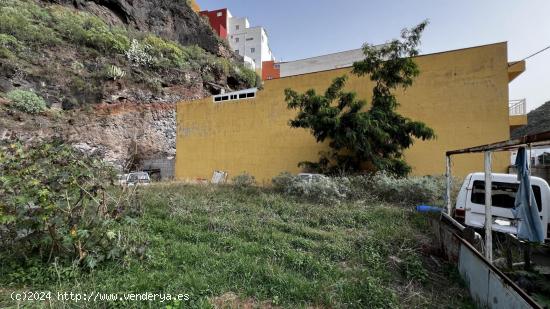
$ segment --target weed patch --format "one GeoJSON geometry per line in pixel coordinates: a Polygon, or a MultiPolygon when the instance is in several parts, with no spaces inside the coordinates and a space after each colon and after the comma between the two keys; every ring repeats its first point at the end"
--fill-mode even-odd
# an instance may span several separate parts
{"type": "MultiPolygon", "coordinates": [[[[441,297],[440,289],[457,289],[466,296],[466,292],[451,281],[433,283],[431,273],[420,258],[406,258],[409,252],[418,252],[418,234],[426,232],[419,229],[417,214],[402,208],[379,202],[344,202],[334,207],[295,199],[268,189],[240,190],[227,186],[153,185],[141,191],[144,214],[132,224],[125,224],[120,237],[123,243],[131,244],[135,252],[120,260],[108,261],[99,265],[90,273],[67,271],[67,281],[58,281],[42,274],[40,280],[7,277],[16,270],[10,267],[4,268],[0,278],[0,284],[14,288],[20,287],[23,283],[34,288],[47,287],[54,290],[99,290],[109,292],[129,292],[160,291],[172,293],[188,293],[191,299],[182,305],[203,308],[218,304],[252,304],[260,306],[280,306],[285,308],[308,307],[384,308],[413,306],[430,307],[456,307],[468,302],[465,297],[441,297]],[[412,281],[418,290],[410,292],[402,291],[412,281]],[[392,262],[391,255],[405,261],[399,265],[392,262]]],[[[138,306],[135,302],[125,305],[138,306]]]]}

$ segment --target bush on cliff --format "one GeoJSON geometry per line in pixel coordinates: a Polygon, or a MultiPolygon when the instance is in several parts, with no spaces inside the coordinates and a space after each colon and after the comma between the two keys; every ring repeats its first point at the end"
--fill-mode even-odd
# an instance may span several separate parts
{"type": "Polygon", "coordinates": [[[83,154],[59,140],[53,140],[30,146],[17,141],[3,141],[0,145],[0,230],[0,260],[10,256],[10,261],[24,263],[37,258],[48,262],[58,258],[91,268],[101,261],[119,257],[123,250],[116,240],[119,228],[118,222],[136,214],[138,210],[133,199],[134,195],[115,193],[112,189],[108,190],[114,179],[113,170],[93,156],[83,154]]]}

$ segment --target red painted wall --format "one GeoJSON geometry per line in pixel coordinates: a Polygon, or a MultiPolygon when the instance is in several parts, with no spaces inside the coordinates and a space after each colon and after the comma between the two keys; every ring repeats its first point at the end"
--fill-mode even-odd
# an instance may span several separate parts
{"type": "Polygon", "coordinates": [[[210,24],[214,30],[220,37],[225,39],[227,36],[227,8],[211,11],[206,10],[199,12],[200,15],[208,17],[210,24]],[[218,13],[221,13],[220,16],[218,16],[218,13]]]}
{"type": "Polygon", "coordinates": [[[280,78],[280,70],[274,61],[263,61],[262,64],[262,80],[265,80],[276,79],[280,78]]]}

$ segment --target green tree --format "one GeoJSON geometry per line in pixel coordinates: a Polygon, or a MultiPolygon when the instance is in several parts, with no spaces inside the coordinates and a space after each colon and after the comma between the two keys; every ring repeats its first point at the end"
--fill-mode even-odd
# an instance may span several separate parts
{"type": "Polygon", "coordinates": [[[285,89],[285,100],[289,109],[298,110],[297,116],[289,121],[290,127],[310,129],[317,142],[329,141],[330,151],[321,153],[319,162],[301,162],[300,166],[323,173],[333,173],[337,172],[354,173],[365,170],[373,171],[382,170],[399,175],[407,175],[412,168],[403,160],[403,151],[411,146],[416,138],[424,140],[435,138],[435,132],[422,122],[412,120],[397,113],[396,110],[399,105],[394,93],[397,88],[405,89],[413,84],[414,78],[419,75],[419,68],[412,57],[417,56],[422,31],[427,26],[427,20],[411,29],[404,29],[401,34],[401,39],[395,39],[381,46],[364,45],[363,51],[366,56],[364,60],[354,63],[352,73],[358,76],[368,76],[374,83],[370,108],[366,108],[367,102],[356,98],[356,93],[343,91],[348,76],[342,76],[335,79],[324,94],[317,94],[313,88],[301,94],[291,89],[285,89]]]}

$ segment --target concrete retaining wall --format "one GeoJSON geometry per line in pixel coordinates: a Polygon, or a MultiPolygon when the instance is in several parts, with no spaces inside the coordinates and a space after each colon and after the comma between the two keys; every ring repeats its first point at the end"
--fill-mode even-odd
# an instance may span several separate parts
{"type": "Polygon", "coordinates": [[[469,293],[472,298],[480,308],[508,308],[512,309],[525,308],[542,308],[522,290],[517,286],[503,273],[485,259],[477,249],[457,234],[456,230],[437,220],[432,220],[432,228],[436,235],[436,240],[450,262],[454,263],[458,268],[461,276],[468,287],[469,293]]]}
{"type": "Polygon", "coordinates": [[[174,178],[175,159],[151,159],[149,160],[143,160],[141,170],[150,172],[153,171],[160,171],[160,180],[169,180],[174,178]]]}

